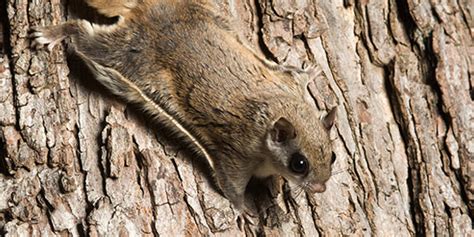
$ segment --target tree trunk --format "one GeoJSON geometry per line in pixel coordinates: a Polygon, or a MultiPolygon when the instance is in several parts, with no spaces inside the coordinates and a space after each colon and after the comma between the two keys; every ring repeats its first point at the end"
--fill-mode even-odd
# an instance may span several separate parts
{"type": "MultiPolygon", "coordinates": [[[[51,52],[30,49],[29,27],[57,24],[69,17],[87,17],[90,10],[82,1],[38,0],[7,0],[1,2],[2,39],[0,53],[0,233],[10,236],[37,235],[131,235],[194,236],[255,234],[262,235],[305,235],[309,236],[366,235],[394,236],[437,235],[467,236],[473,234],[474,185],[474,4],[470,0],[447,1],[384,0],[376,1],[318,1],[300,0],[216,1],[221,13],[234,19],[232,26],[249,45],[271,60],[287,65],[319,64],[326,76],[315,80],[309,87],[320,111],[338,105],[338,119],[331,135],[337,156],[333,174],[325,193],[312,195],[288,191],[288,184],[276,178],[271,184],[249,190],[249,205],[255,205],[260,215],[239,230],[235,217],[235,211],[227,200],[216,191],[205,168],[200,165],[202,157],[187,154],[186,149],[164,136],[164,131],[148,122],[140,111],[128,107],[101,87],[72,59],[67,62],[64,47],[57,47],[51,52]]],[[[88,18],[103,22],[100,17],[88,18]]]]}

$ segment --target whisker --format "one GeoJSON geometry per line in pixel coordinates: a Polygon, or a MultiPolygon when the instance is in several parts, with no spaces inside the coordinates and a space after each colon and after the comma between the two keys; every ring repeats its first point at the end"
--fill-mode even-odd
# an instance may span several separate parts
{"type": "Polygon", "coordinates": [[[300,185],[296,186],[294,190],[293,195],[295,199],[299,197],[304,191],[305,190],[303,186],[304,185],[300,185]]]}
{"type": "Polygon", "coordinates": [[[340,174],[348,170],[347,167],[346,169],[342,169],[335,171],[334,170],[331,174],[332,176],[340,174]]]}
{"type": "Polygon", "coordinates": [[[288,185],[285,185],[285,188],[283,188],[283,195],[287,197],[285,198],[276,200],[278,205],[286,206],[285,200],[291,203],[292,206],[297,206],[298,204],[295,199],[303,190],[302,186],[300,185],[295,186],[290,188],[288,185]]]}
{"type": "Polygon", "coordinates": [[[299,198],[301,194],[305,193],[304,192],[304,189],[300,189],[298,193],[296,194],[295,198],[299,198]]]}
{"type": "Polygon", "coordinates": [[[292,190],[291,194],[294,196],[294,194],[298,193],[301,189],[301,187],[299,186],[295,186],[297,187],[293,187],[292,190]]]}

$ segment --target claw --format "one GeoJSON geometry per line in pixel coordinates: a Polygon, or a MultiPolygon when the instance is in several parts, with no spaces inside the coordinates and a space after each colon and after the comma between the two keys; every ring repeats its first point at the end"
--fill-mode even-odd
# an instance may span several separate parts
{"type": "Polygon", "coordinates": [[[257,224],[255,220],[257,217],[257,216],[247,209],[243,211],[238,210],[236,211],[235,220],[237,223],[238,227],[240,231],[244,231],[244,227],[246,223],[249,223],[251,225],[255,225],[257,224]]]}
{"type": "Polygon", "coordinates": [[[47,51],[51,52],[55,46],[61,42],[65,37],[66,36],[57,35],[53,34],[53,29],[48,27],[44,28],[40,27],[32,27],[31,30],[31,34],[30,32],[29,37],[32,41],[31,42],[31,47],[37,49],[44,48],[42,47],[47,46],[47,51]]]}

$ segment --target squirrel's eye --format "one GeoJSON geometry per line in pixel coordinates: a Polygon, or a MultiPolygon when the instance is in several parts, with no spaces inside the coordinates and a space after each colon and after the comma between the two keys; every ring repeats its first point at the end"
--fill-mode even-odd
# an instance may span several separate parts
{"type": "Polygon", "coordinates": [[[306,157],[299,153],[294,153],[291,157],[291,159],[289,165],[292,172],[299,174],[304,174],[308,172],[309,165],[306,157]]]}
{"type": "Polygon", "coordinates": [[[335,163],[336,159],[336,156],[334,152],[332,154],[331,161],[331,165],[335,163]]]}

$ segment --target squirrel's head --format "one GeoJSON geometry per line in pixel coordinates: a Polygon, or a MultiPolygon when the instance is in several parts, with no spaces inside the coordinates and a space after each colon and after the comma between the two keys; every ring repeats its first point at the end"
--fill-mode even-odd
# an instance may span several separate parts
{"type": "Polygon", "coordinates": [[[268,129],[266,140],[266,144],[272,158],[272,165],[275,171],[287,179],[299,185],[309,192],[324,192],[326,188],[325,184],[331,175],[331,167],[335,160],[335,155],[333,152],[329,136],[329,132],[334,123],[336,115],[336,108],[334,108],[325,116],[321,119],[317,116],[314,108],[304,108],[310,106],[299,106],[278,118],[272,123],[268,129]]]}
{"type": "Polygon", "coordinates": [[[298,185],[310,192],[324,192],[332,171],[332,165],[336,158],[332,148],[329,132],[335,123],[337,108],[333,108],[324,116],[320,116],[308,89],[308,85],[314,77],[324,76],[318,67],[309,67],[303,70],[293,70],[283,67],[282,70],[274,72],[274,76],[278,78],[277,88],[266,96],[267,111],[270,111],[264,133],[265,161],[254,171],[254,175],[262,177],[273,175],[281,175],[289,181],[298,185]]]}

